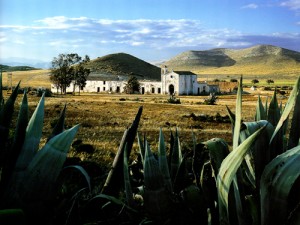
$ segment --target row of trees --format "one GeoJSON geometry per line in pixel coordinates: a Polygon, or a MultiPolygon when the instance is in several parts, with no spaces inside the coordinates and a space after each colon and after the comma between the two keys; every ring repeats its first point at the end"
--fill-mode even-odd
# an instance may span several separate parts
{"type": "Polygon", "coordinates": [[[70,85],[73,81],[74,86],[73,91],[74,94],[77,86],[80,94],[80,89],[86,85],[86,81],[91,71],[83,66],[90,61],[88,54],[83,58],[76,53],[69,54],[60,54],[52,60],[52,64],[50,80],[56,86],[57,90],[61,89],[61,94],[66,94],[66,90],[70,85]]]}

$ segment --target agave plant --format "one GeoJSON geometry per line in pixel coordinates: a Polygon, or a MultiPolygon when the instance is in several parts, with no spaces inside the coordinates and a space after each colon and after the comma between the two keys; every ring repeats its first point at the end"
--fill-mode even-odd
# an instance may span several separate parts
{"type": "MultiPolygon", "coordinates": [[[[43,125],[44,113],[44,106],[45,98],[43,94],[34,112],[29,120],[28,104],[26,92],[24,93],[15,128],[11,130],[15,102],[18,94],[19,83],[15,88],[9,98],[5,101],[2,94],[2,83],[0,85],[0,146],[1,163],[0,166],[1,171],[0,184],[0,203],[1,215],[0,219],[9,215],[18,216],[23,215],[19,210],[23,211],[30,224],[39,224],[43,223],[40,219],[45,220],[49,214],[49,210],[46,205],[54,199],[55,182],[61,171],[67,156],[67,153],[80,125],[77,125],[68,130],[64,130],[64,126],[65,108],[63,111],[59,121],[47,143],[40,149],[39,148],[43,125]]],[[[0,80],[2,81],[2,74],[0,74],[0,80]]]]}
{"type": "MultiPolygon", "coordinates": [[[[157,153],[152,152],[146,139],[137,135],[141,155],[138,162],[141,166],[140,170],[143,174],[143,180],[139,188],[133,184],[133,171],[130,172],[129,155],[125,153],[123,163],[124,187],[126,199],[123,204],[127,205],[131,213],[138,211],[144,214],[142,223],[154,222],[160,224],[194,224],[198,223],[205,224],[251,224],[256,225],[275,224],[300,224],[300,210],[299,186],[300,174],[300,151],[299,144],[300,132],[299,125],[300,89],[299,78],[297,81],[284,108],[278,104],[275,91],[270,104],[263,105],[260,96],[258,100],[255,121],[249,122],[242,122],[242,78],[241,78],[237,95],[235,114],[227,107],[232,122],[233,132],[233,145],[231,150],[224,140],[217,138],[197,144],[194,137],[192,153],[182,155],[179,138],[178,131],[175,132],[175,137],[171,133],[170,150],[169,155],[166,154],[166,146],[162,130],[160,130],[158,149],[157,153]],[[136,201],[136,196],[142,196],[142,201],[136,201]],[[291,124],[289,130],[288,121],[291,116],[291,124]]],[[[126,152],[128,151],[125,140],[126,152]]]]}

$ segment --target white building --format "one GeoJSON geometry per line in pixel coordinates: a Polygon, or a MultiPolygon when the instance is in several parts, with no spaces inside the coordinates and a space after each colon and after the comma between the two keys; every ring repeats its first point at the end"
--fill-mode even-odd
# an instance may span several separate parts
{"type": "MultiPolygon", "coordinates": [[[[167,67],[163,67],[161,73],[161,81],[149,80],[139,80],[141,86],[140,91],[141,94],[160,94],[191,95],[195,95],[206,94],[212,92],[219,92],[219,87],[216,85],[209,85],[205,82],[197,82],[197,75],[189,71],[169,71],[167,67]]],[[[111,76],[104,76],[93,74],[91,74],[86,82],[86,86],[79,91],[84,92],[92,92],[99,93],[103,92],[112,93],[122,93],[127,82],[125,76],[119,76],[113,80],[111,76]]],[[[53,83],[51,86],[51,91],[55,92],[59,91],[53,83]]],[[[67,92],[73,92],[73,83],[67,88],[67,92]]],[[[76,91],[78,91],[78,87],[76,87],[76,91]]]]}

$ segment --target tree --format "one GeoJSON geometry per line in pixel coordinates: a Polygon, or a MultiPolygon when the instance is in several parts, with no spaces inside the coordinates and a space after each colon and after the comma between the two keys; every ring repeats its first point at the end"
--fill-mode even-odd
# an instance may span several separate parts
{"type": "Polygon", "coordinates": [[[87,78],[88,77],[90,73],[90,69],[85,68],[84,65],[90,61],[89,57],[86,55],[84,60],[83,60],[78,64],[74,66],[73,67],[73,94],[75,94],[75,90],[77,85],[78,87],[78,92],[80,96],[80,92],[81,88],[85,87],[87,78]]]}
{"type": "Polygon", "coordinates": [[[274,80],[270,79],[269,78],[266,82],[270,85],[272,83],[274,83],[274,80]]]}
{"type": "Polygon", "coordinates": [[[260,82],[259,81],[258,79],[254,79],[250,82],[254,85],[256,84],[260,82]]]}
{"type": "Polygon", "coordinates": [[[133,76],[130,76],[127,83],[124,88],[124,92],[128,94],[132,94],[136,92],[139,92],[140,90],[140,84],[137,78],[133,76]]]}
{"type": "Polygon", "coordinates": [[[50,79],[52,82],[57,88],[57,90],[60,89],[62,94],[66,94],[66,90],[70,85],[72,81],[75,81],[76,85],[78,85],[77,81],[82,80],[83,76],[88,76],[86,75],[90,73],[88,71],[82,72],[84,71],[83,64],[87,62],[86,60],[90,61],[87,55],[84,60],[76,53],[73,53],[69,54],[59,54],[59,56],[53,58],[52,63],[51,74],[50,79]],[[78,66],[78,68],[75,67],[78,66]]]}

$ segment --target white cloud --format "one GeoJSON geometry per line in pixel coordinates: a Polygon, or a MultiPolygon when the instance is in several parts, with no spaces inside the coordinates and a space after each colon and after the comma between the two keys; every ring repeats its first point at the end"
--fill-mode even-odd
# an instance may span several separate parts
{"type": "MultiPolygon", "coordinates": [[[[260,43],[273,44],[279,43],[290,47],[300,42],[300,35],[287,34],[265,35],[254,35],[245,34],[235,30],[225,29],[210,29],[204,26],[201,21],[184,19],[178,20],[147,20],[143,19],[135,20],[119,20],[95,19],[83,17],[75,18],[69,18],[61,16],[42,19],[37,21],[31,26],[13,26],[1,25],[0,42],[5,42],[5,45],[20,51],[24,51],[24,55],[27,54],[20,44],[24,43],[27,49],[34,49],[41,54],[48,54],[49,59],[60,53],[75,51],[82,55],[87,54],[93,57],[101,56],[107,53],[120,52],[126,52],[130,54],[152,54],[151,58],[156,59],[166,55],[173,55],[183,51],[192,50],[200,50],[221,47],[226,47],[234,48],[245,47],[260,43]],[[19,43],[13,42],[15,40],[21,40],[19,43]]],[[[4,54],[9,54],[8,50],[4,54]]]]}
{"type": "Polygon", "coordinates": [[[281,6],[287,7],[291,10],[296,10],[296,11],[300,10],[300,0],[288,0],[290,1],[285,1],[281,3],[281,6]]]}
{"type": "Polygon", "coordinates": [[[243,9],[254,9],[258,8],[258,5],[253,3],[249,4],[248,4],[241,7],[243,9]]]}

